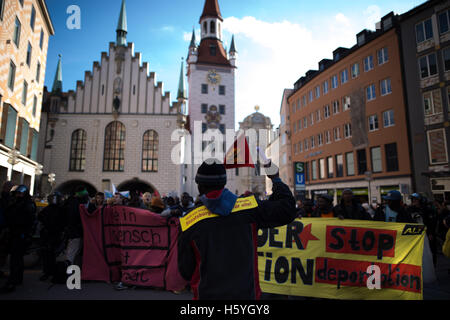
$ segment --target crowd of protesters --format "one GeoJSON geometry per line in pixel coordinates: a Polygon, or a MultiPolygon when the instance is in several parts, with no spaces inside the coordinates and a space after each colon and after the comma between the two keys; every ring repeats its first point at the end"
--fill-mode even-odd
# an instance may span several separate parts
{"type": "MultiPolygon", "coordinates": [[[[67,199],[60,192],[54,192],[46,198],[46,206],[42,209],[38,210],[28,188],[23,185],[16,186],[7,181],[2,187],[0,201],[0,278],[6,278],[6,284],[0,289],[1,293],[13,292],[16,286],[23,283],[24,257],[31,244],[33,235],[38,229],[40,254],[42,261],[42,270],[41,281],[50,280],[55,283],[64,283],[59,278],[66,279],[65,271],[68,265],[82,265],[81,256],[83,240],[83,229],[80,213],[80,205],[84,205],[90,214],[104,206],[127,206],[147,210],[166,218],[179,218],[185,215],[198,204],[188,193],[184,193],[179,197],[175,192],[163,197],[147,192],[143,194],[136,192],[123,193],[115,192],[112,197],[106,198],[104,193],[99,192],[91,197],[83,186],[78,188],[67,199]],[[9,254],[9,272],[7,276],[1,270],[6,264],[9,254]]],[[[415,193],[410,196],[410,204],[406,206],[399,191],[390,191],[381,204],[360,203],[351,190],[345,189],[337,206],[333,206],[333,197],[326,194],[318,195],[316,201],[309,199],[297,200],[297,218],[317,217],[395,222],[424,224],[427,228],[427,234],[435,265],[438,252],[442,251],[445,255],[450,256],[450,202],[431,202],[425,197],[415,193]]],[[[119,290],[129,288],[121,282],[114,286],[119,290]]]]}

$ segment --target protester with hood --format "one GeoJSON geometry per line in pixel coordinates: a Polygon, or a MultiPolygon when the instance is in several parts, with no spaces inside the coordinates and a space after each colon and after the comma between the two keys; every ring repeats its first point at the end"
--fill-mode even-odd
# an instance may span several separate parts
{"type": "Polygon", "coordinates": [[[182,216],[183,210],[181,206],[177,201],[177,195],[175,194],[170,194],[167,198],[167,207],[161,214],[162,217],[180,217],[182,216]]]}
{"type": "Polygon", "coordinates": [[[273,193],[268,201],[258,201],[254,196],[240,198],[225,188],[227,181],[225,166],[215,159],[206,161],[199,167],[195,180],[197,184],[202,205],[195,208],[180,219],[182,231],[178,244],[178,265],[180,273],[186,281],[191,281],[195,299],[221,299],[242,300],[259,299],[261,292],[259,285],[257,263],[257,241],[258,229],[275,227],[291,223],[296,217],[295,200],[288,186],[283,183],[278,175],[278,168],[271,167],[269,177],[273,182],[273,193]]]}
{"type": "Polygon", "coordinates": [[[311,216],[314,217],[331,218],[336,216],[334,212],[333,211],[333,197],[327,194],[322,194],[318,196],[318,200],[317,201],[318,205],[316,209],[314,211],[311,216]]]}
{"type": "MultiPolygon", "coordinates": [[[[8,181],[3,184],[0,201],[0,269],[6,264],[7,256],[8,256],[7,249],[7,239],[6,218],[6,209],[8,206],[11,198],[10,195],[10,191],[14,185],[11,181],[8,181]]],[[[0,278],[4,277],[4,273],[0,270],[0,278]]]]}
{"type": "Polygon", "coordinates": [[[344,219],[363,220],[371,220],[371,218],[367,211],[364,209],[353,195],[353,191],[350,189],[344,189],[340,203],[333,208],[334,214],[335,216],[340,217],[344,219]]]}
{"type": "Polygon", "coordinates": [[[187,214],[193,207],[194,209],[194,205],[192,197],[186,192],[184,192],[181,197],[181,216],[183,216],[187,214]]]}
{"type": "Polygon", "coordinates": [[[75,194],[69,197],[64,207],[67,208],[68,221],[67,230],[67,234],[68,242],[66,250],[66,257],[68,264],[72,265],[75,264],[75,260],[80,252],[82,246],[83,228],[81,218],[80,205],[84,205],[87,209],[89,202],[89,195],[87,190],[83,187],[78,187],[75,192],[75,194]]]}
{"type": "Polygon", "coordinates": [[[14,186],[11,190],[11,200],[5,212],[6,224],[8,230],[7,243],[8,252],[10,255],[10,270],[8,279],[6,285],[1,289],[1,293],[5,293],[14,292],[16,285],[21,285],[23,281],[24,263],[24,256],[27,249],[31,244],[33,228],[35,221],[36,206],[31,199],[28,187],[24,185],[14,186]]]}
{"type": "Polygon", "coordinates": [[[375,221],[395,222],[404,223],[413,223],[415,222],[409,213],[405,210],[403,206],[402,197],[400,192],[396,190],[391,190],[387,195],[383,197],[383,200],[386,200],[386,203],[379,207],[376,212],[374,218],[375,221]]]}
{"type": "Polygon", "coordinates": [[[64,235],[63,235],[67,222],[66,212],[62,209],[62,195],[58,192],[54,192],[53,194],[49,195],[47,200],[49,205],[38,213],[38,220],[41,222],[42,228],[40,232],[40,237],[42,248],[41,252],[43,260],[43,273],[40,279],[41,281],[45,281],[51,276],[55,276],[56,262],[57,254],[61,251],[64,244],[64,235]]]}

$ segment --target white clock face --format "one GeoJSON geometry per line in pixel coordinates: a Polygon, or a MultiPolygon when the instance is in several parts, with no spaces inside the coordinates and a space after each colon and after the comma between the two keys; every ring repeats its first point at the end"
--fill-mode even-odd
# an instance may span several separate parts
{"type": "Polygon", "coordinates": [[[208,82],[213,85],[217,85],[220,84],[221,78],[219,74],[214,70],[212,70],[208,72],[207,79],[208,82]]]}

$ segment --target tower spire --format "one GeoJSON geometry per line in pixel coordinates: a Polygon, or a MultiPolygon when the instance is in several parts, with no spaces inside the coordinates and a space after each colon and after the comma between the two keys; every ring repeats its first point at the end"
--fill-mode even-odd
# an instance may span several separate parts
{"type": "Polygon", "coordinates": [[[185,100],[187,99],[185,86],[184,67],[184,58],[182,58],[180,74],[178,89],[177,98],[179,100],[185,100]]]}
{"type": "Polygon", "coordinates": [[[62,57],[60,53],[59,55],[59,59],[55,76],[52,89],[52,93],[61,92],[62,92],[62,64],[61,59],[62,57]]]}
{"type": "Polygon", "coordinates": [[[127,45],[127,41],[126,37],[127,33],[127,20],[126,7],[125,0],[122,0],[122,4],[116,32],[117,33],[117,37],[116,44],[118,45],[125,46],[127,45]]]}
{"type": "Polygon", "coordinates": [[[195,30],[193,27],[193,29],[192,36],[190,44],[190,47],[188,48],[192,48],[196,46],[195,30]]]}
{"type": "Polygon", "coordinates": [[[221,15],[220,8],[218,2],[218,0],[205,0],[205,4],[204,7],[203,12],[200,18],[200,22],[203,18],[209,17],[210,18],[217,18],[222,21],[223,21],[223,19],[221,15]]]}
{"type": "Polygon", "coordinates": [[[232,37],[229,53],[232,54],[237,53],[236,48],[235,50],[235,46],[234,35],[232,35],[232,37]]]}

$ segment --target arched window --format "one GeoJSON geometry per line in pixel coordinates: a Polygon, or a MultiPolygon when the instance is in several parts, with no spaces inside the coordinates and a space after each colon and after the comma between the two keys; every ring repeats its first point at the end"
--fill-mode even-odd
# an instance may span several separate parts
{"type": "Polygon", "coordinates": [[[125,126],[121,122],[115,121],[107,126],[105,130],[104,158],[103,163],[103,171],[116,172],[120,172],[124,171],[124,166],[125,134],[125,126]]]}
{"type": "Polygon", "coordinates": [[[216,31],[216,26],[215,21],[211,21],[210,24],[210,32],[214,34],[216,31]]]}
{"type": "Polygon", "coordinates": [[[205,21],[203,25],[203,31],[206,35],[207,31],[207,22],[205,21]]]}
{"type": "Polygon", "coordinates": [[[142,156],[142,172],[158,172],[158,155],[159,141],[157,132],[150,130],[145,132],[143,137],[142,156]]]}
{"type": "Polygon", "coordinates": [[[86,150],[87,136],[86,131],[82,129],[78,129],[72,133],[71,142],[70,162],[70,166],[69,171],[82,172],[85,170],[86,154],[86,150]]]}

